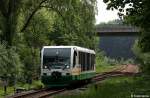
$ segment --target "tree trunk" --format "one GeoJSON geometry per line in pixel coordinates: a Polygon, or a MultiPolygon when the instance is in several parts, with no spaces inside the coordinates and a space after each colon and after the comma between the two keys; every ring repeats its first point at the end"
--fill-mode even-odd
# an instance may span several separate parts
{"type": "Polygon", "coordinates": [[[8,17],[8,21],[7,19],[8,23],[6,23],[6,27],[5,30],[6,28],[4,35],[4,40],[6,41],[8,46],[12,46],[13,34],[12,30],[11,29],[11,24],[8,22],[10,22],[8,17]]]}
{"type": "Polygon", "coordinates": [[[4,24],[3,22],[4,26],[3,35],[3,40],[6,41],[8,47],[11,46],[12,46],[13,39],[15,32],[16,27],[17,17],[18,17],[16,13],[17,13],[16,4],[15,6],[16,2],[15,0],[9,0],[8,5],[4,5],[7,6],[7,9],[3,10],[5,11],[5,15],[3,15],[4,19],[4,24]]]}

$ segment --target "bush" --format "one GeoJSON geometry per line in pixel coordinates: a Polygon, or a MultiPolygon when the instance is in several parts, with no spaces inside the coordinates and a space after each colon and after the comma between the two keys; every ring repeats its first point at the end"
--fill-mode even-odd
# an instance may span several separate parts
{"type": "Polygon", "coordinates": [[[96,65],[99,66],[107,66],[111,65],[109,62],[109,58],[104,55],[104,52],[98,51],[96,51],[96,65]]]}
{"type": "Polygon", "coordinates": [[[22,64],[20,60],[19,56],[16,52],[16,51],[15,47],[11,47],[7,48],[9,47],[6,48],[5,44],[0,44],[0,75],[3,80],[8,81],[8,83],[12,84],[14,80],[15,79],[20,76],[22,75],[20,75],[21,73],[21,68],[22,64]]]}
{"type": "Polygon", "coordinates": [[[33,87],[31,88],[38,89],[44,88],[44,84],[40,81],[34,81],[32,85],[33,87]]]}
{"type": "Polygon", "coordinates": [[[140,63],[141,66],[140,66],[142,70],[143,73],[150,75],[150,52],[142,52],[141,48],[138,46],[138,39],[134,45],[133,50],[134,54],[138,57],[136,59],[138,63],[140,63]]]}
{"type": "Polygon", "coordinates": [[[124,58],[118,59],[113,59],[106,56],[105,56],[103,52],[99,51],[97,51],[96,56],[96,65],[99,66],[107,66],[120,65],[129,64],[133,64],[136,62],[132,59],[129,59],[125,60],[124,58]]]}

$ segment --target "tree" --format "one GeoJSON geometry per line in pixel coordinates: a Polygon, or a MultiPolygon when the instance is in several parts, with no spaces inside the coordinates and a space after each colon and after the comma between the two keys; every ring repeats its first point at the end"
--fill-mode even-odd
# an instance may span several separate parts
{"type": "MultiPolygon", "coordinates": [[[[86,0],[82,1],[78,0],[58,0],[22,0],[1,0],[0,3],[0,19],[2,20],[1,22],[0,29],[1,29],[3,33],[1,38],[4,38],[0,40],[6,40],[9,46],[10,45],[11,47],[15,34],[16,36],[16,32],[24,32],[29,25],[33,17],[40,9],[45,8],[46,8],[57,13],[60,17],[62,17],[65,22],[66,19],[72,21],[69,19],[66,18],[68,17],[63,17],[62,13],[66,12],[66,16],[69,15],[67,16],[71,15],[71,16],[75,15],[75,13],[77,10],[75,9],[81,6],[72,5],[79,3],[80,5],[83,4],[82,8],[84,9],[86,6],[91,7],[91,8],[92,9],[88,8],[89,10],[85,9],[86,13],[83,14],[87,15],[88,14],[91,18],[91,14],[93,17],[93,7],[95,7],[96,1],[97,0],[86,0]],[[72,11],[74,12],[71,12],[72,11]]],[[[80,14],[82,14],[81,12],[80,14]]],[[[88,21],[87,23],[89,23],[88,21]]]]}
{"type": "Polygon", "coordinates": [[[5,40],[10,45],[12,44],[12,40],[15,33],[15,28],[17,23],[17,19],[19,14],[19,10],[18,10],[20,6],[21,0],[1,0],[0,3],[0,20],[1,20],[0,24],[0,28],[2,32],[1,39],[1,41],[5,40]]]}
{"type": "MultiPolygon", "coordinates": [[[[52,26],[54,19],[52,13],[51,13],[45,9],[41,9],[40,11],[36,13],[36,14],[31,21],[28,28],[24,31],[27,32],[22,35],[23,36],[22,43],[23,41],[23,46],[19,47],[18,45],[19,51],[20,56],[21,54],[21,59],[24,64],[23,72],[24,74],[24,78],[26,81],[29,80],[38,79],[40,74],[40,52],[43,45],[51,45],[51,41],[49,39],[49,35],[51,30],[52,32],[52,26]]],[[[17,43],[19,41],[16,41],[16,45],[17,43]]]]}
{"type": "Polygon", "coordinates": [[[20,78],[20,75],[22,64],[20,61],[19,55],[16,53],[15,48],[12,48],[6,49],[6,46],[4,44],[0,44],[0,52],[1,50],[0,57],[0,78],[2,78],[2,80],[6,83],[7,83],[6,85],[5,83],[5,93],[7,89],[7,85],[8,84],[10,83],[8,82],[14,82],[19,76],[20,78]]]}
{"type": "Polygon", "coordinates": [[[94,0],[87,1],[87,0],[82,1],[76,0],[72,0],[72,2],[70,2],[70,6],[71,4],[72,6],[69,10],[62,13],[62,16],[66,18],[67,19],[62,19],[62,17],[58,17],[55,23],[54,24],[54,33],[50,33],[53,34],[50,38],[55,35],[58,39],[55,40],[56,43],[56,41],[60,42],[56,44],[72,45],[76,45],[89,48],[93,48],[94,46],[94,39],[95,33],[93,32],[94,30],[95,17],[96,9],[96,1],[94,0]],[[66,20],[63,22],[61,21],[66,20]],[[57,36],[60,35],[59,37],[57,36]]]}

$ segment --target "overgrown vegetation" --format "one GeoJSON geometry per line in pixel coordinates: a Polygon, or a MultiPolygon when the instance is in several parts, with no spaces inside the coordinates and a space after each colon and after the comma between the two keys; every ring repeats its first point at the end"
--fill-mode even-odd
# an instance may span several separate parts
{"type": "Polygon", "coordinates": [[[143,71],[144,74],[149,75],[150,75],[150,52],[143,53],[141,49],[138,45],[138,40],[137,40],[134,45],[133,48],[134,54],[137,56],[136,61],[138,61],[139,65],[140,64],[142,65],[140,66],[143,71]]]}
{"type": "Polygon", "coordinates": [[[110,58],[104,55],[106,54],[102,51],[98,50],[96,52],[96,72],[106,72],[115,70],[117,68],[122,67],[120,65],[135,64],[136,63],[134,59],[123,59],[125,58],[117,59],[110,58]]]}
{"type": "Polygon", "coordinates": [[[131,96],[136,95],[145,95],[149,96],[150,94],[149,90],[150,82],[148,81],[143,80],[143,78],[139,77],[120,77],[118,78],[113,78],[106,80],[105,80],[99,84],[90,86],[86,91],[79,93],[80,92],[75,93],[75,92],[69,94],[59,95],[54,98],[131,98],[131,96]]]}
{"type": "MultiPolygon", "coordinates": [[[[16,84],[14,88],[14,86],[9,86],[7,87],[7,91],[5,94],[3,86],[0,86],[0,98],[4,98],[6,95],[10,95],[13,94],[17,92],[15,89],[18,89],[19,91],[19,89],[23,91],[32,90],[40,89],[44,87],[45,86],[41,83],[40,79],[39,81],[33,81],[32,84],[25,83],[21,83],[21,82],[16,84]]],[[[0,85],[2,85],[2,81],[0,81],[0,85]]]]}

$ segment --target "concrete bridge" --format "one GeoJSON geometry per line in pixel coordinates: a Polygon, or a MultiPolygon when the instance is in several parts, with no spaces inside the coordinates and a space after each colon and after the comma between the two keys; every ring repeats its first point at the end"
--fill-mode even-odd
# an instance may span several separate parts
{"type": "Polygon", "coordinates": [[[138,28],[131,26],[124,25],[120,25],[116,24],[118,25],[109,25],[97,26],[96,29],[97,35],[100,36],[99,44],[99,48],[103,51],[105,52],[106,56],[111,57],[109,58],[121,59],[119,58],[130,59],[134,59],[135,56],[134,55],[132,51],[132,48],[136,39],[137,39],[139,30],[138,29],[138,28]]]}
{"type": "Polygon", "coordinates": [[[96,29],[97,35],[102,36],[127,36],[125,35],[129,36],[127,35],[134,36],[138,35],[139,29],[136,27],[126,25],[122,25],[116,24],[118,25],[109,25],[97,26],[96,29]]]}

